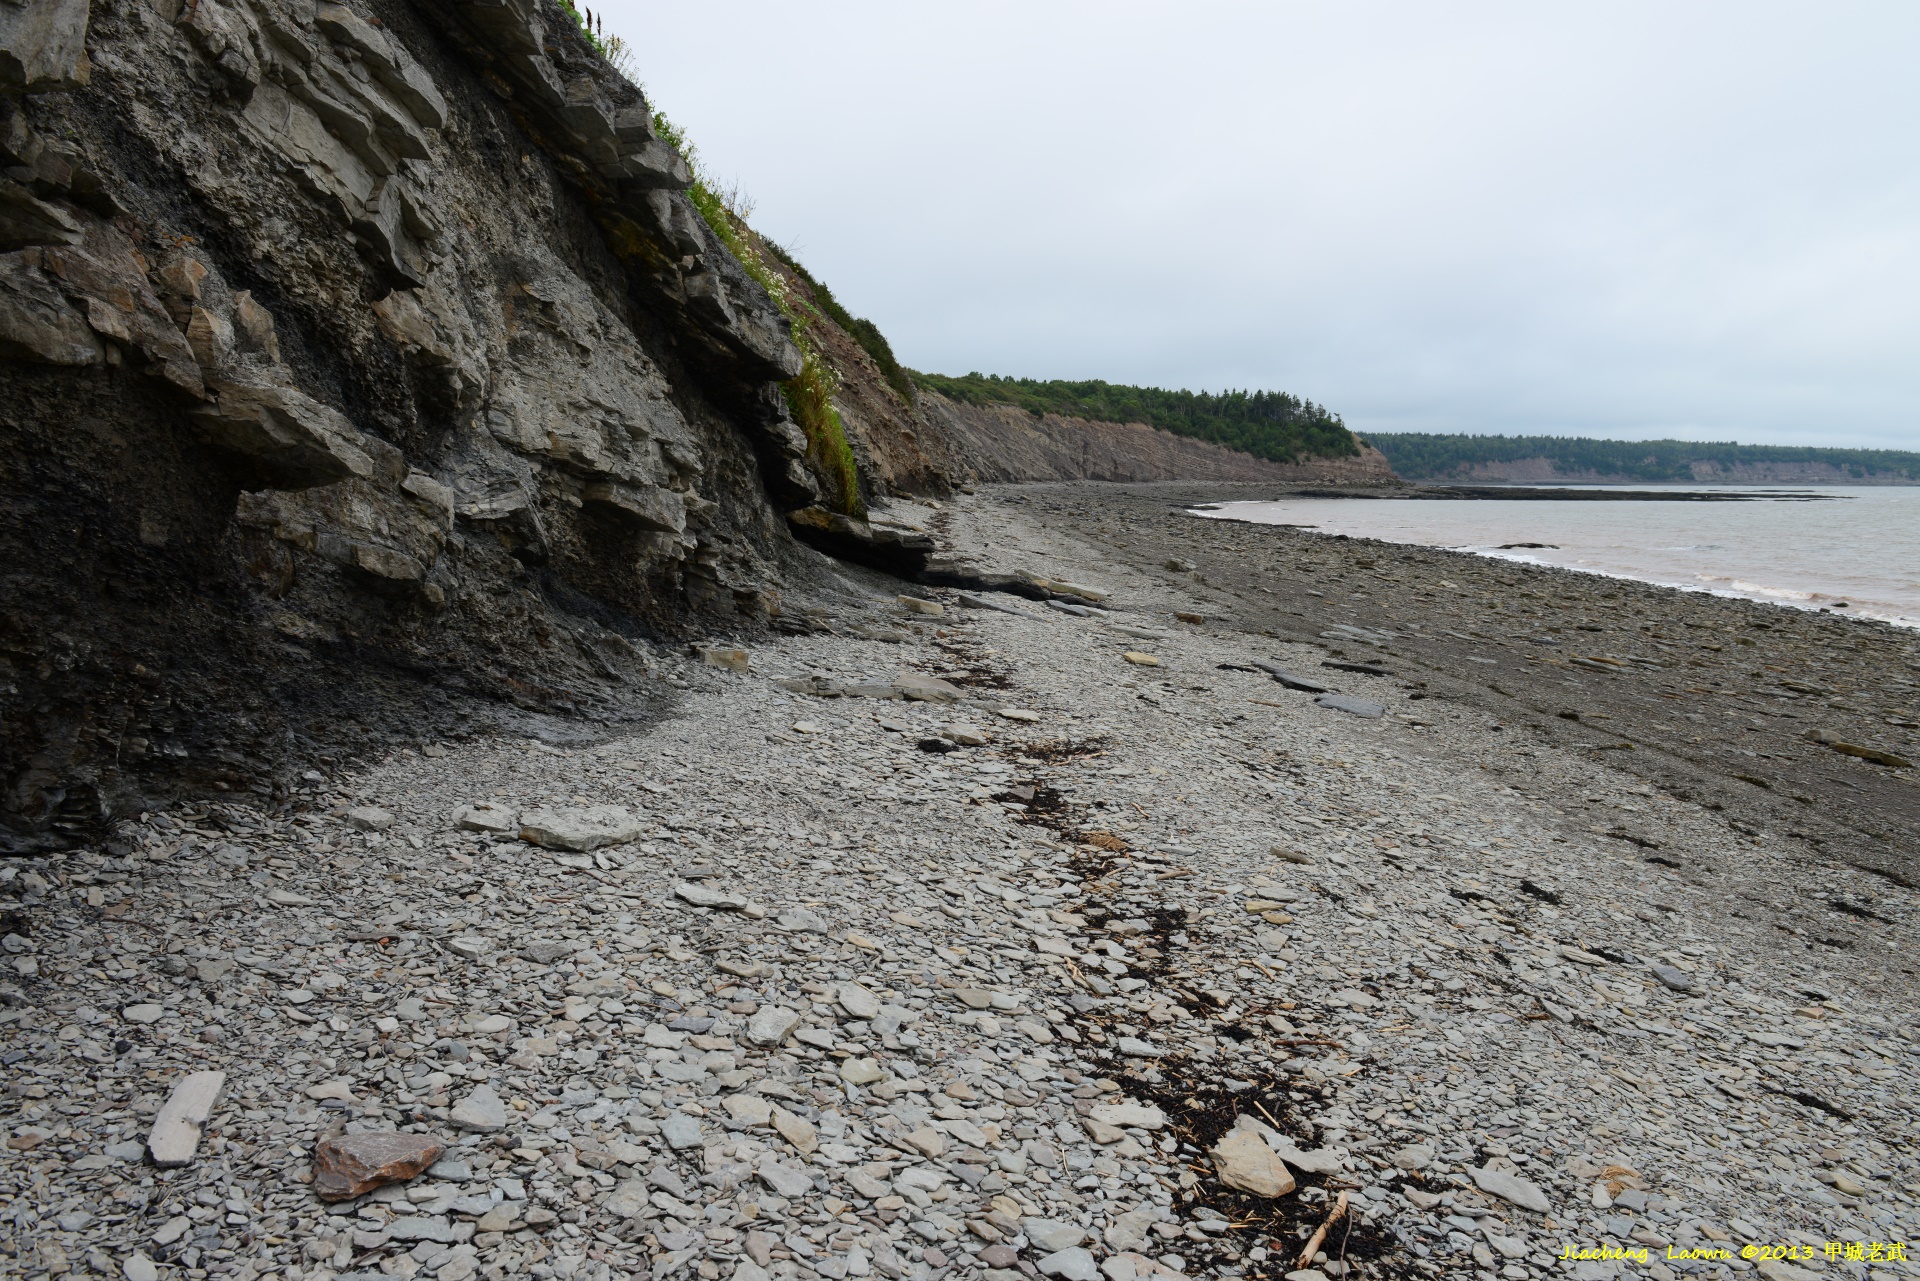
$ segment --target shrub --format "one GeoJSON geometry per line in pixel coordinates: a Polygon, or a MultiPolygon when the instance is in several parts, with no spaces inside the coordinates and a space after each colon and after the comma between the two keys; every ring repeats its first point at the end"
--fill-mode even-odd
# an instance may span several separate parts
{"type": "Polygon", "coordinates": [[[801,373],[782,386],[790,414],[806,436],[810,463],[833,490],[827,500],[834,509],[848,515],[865,516],[857,465],[841,419],[831,402],[840,382],[812,336],[812,309],[801,307],[784,278],[767,260],[762,241],[746,223],[752,206],[736,187],[724,190],[703,170],[696,148],[662,112],[654,112],[655,131],[678,150],[695,176],[688,194],[697,211],[752,278],[764,288],[788,320],[803,362],[801,373]]]}

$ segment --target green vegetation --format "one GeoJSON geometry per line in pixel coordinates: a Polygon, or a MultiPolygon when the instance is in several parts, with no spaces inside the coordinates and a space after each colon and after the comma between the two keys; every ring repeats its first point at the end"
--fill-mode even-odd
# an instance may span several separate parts
{"type": "Polygon", "coordinates": [[[616,72],[632,80],[633,62],[631,47],[618,35],[608,37],[603,34],[603,22],[589,9],[582,11],[572,0],[560,0],[561,6],[578,25],[588,41],[606,60],[616,72]]]}
{"type": "Polygon", "coordinates": [[[853,338],[878,366],[889,386],[909,405],[914,400],[914,386],[910,372],[900,365],[885,337],[872,321],[854,316],[841,305],[825,284],[818,281],[787,251],[769,241],[767,248],[808,285],[820,310],[853,338]]]}
{"type": "Polygon", "coordinates": [[[1409,480],[1438,479],[1468,474],[1476,466],[1545,458],[1563,475],[1594,474],[1648,482],[1694,481],[1693,463],[1715,463],[1725,467],[1748,465],[1829,464],[1855,479],[1920,481],[1920,453],[1862,449],[1742,445],[1733,442],[1615,441],[1584,438],[1371,433],[1365,438],[1386,456],[1398,474],[1409,480]]]}
{"type": "Polygon", "coordinates": [[[1345,457],[1360,453],[1357,442],[1338,417],[1321,406],[1286,393],[1231,391],[1218,394],[1116,385],[1101,381],[1046,381],[971,373],[962,378],[915,372],[913,376],[922,387],[958,401],[977,405],[1010,404],[1038,415],[1050,413],[1100,421],[1144,423],[1181,435],[1218,444],[1275,462],[1293,462],[1305,457],[1345,457]]]}
{"type": "Polygon", "coordinates": [[[835,489],[828,499],[834,510],[850,515],[865,516],[857,465],[842,422],[831,402],[839,380],[810,333],[818,312],[799,306],[786,281],[761,252],[765,243],[746,223],[751,207],[736,188],[722,190],[700,164],[697,149],[662,112],[654,112],[655,131],[678,150],[695,176],[688,194],[698,212],[755,281],[763,287],[790,322],[793,338],[804,362],[800,374],[782,385],[790,414],[806,436],[814,469],[835,489]]]}

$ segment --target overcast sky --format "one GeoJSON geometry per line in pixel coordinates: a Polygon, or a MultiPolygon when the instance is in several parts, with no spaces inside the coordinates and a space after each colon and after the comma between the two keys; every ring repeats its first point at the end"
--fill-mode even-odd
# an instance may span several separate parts
{"type": "Polygon", "coordinates": [[[604,21],[633,44],[637,77],[698,145],[708,169],[754,197],[756,227],[792,249],[854,312],[874,319],[911,367],[1187,387],[1285,389],[1326,404],[1357,429],[1650,436],[1920,448],[1920,6],[1907,1],[1569,4],[1337,0],[1320,3],[795,3],[657,4],[615,0],[604,21]]]}

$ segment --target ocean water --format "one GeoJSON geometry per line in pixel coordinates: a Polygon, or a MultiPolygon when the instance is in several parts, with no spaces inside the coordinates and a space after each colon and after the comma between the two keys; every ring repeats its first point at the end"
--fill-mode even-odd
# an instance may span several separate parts
{"type": "Polygon", "coordinates": [[[1225,503],[1197,512],[1208,517],[1308,527],[1319,532],[1446,548],[1808,609],[1830,609],[1920,628],[1920,487],[1727,488],[1721,491],[1755,495],[1740,502],[1503,500],[1319,499],[1225,503]]]}

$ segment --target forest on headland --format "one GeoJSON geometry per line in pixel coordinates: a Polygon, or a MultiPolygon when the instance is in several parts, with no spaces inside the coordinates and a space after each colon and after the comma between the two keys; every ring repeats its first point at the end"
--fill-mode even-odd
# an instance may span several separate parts
{"type": "Polygon", "coordinates": [[[1920,483],[1920,453],[1904,451],[1667,440],[1629,441],[1547,436],[1488,436],[1416,433],[1366,433],[1365,438],[1385,455],[1398,475],[1407,480],[1487,479],[1493,473],[1529,468],[1529,479],[1549,479],[1552,475],[1649,483],[1686,482],[1799,473],[1810,480],[1830,472],[1833,482],[1920,483]]]}
{"type": "Polygon", "coordinates": [[[911,376],[919,386],[960,402],[977,405],[1007,404],[1038,415],[1052,414],[1097,421],[1147,424],[1179,435],[1206,441],[1274,462],[1291,463],[1306,457],[1335,458],[1358,455],[1358,443],[1339,417],[1320,405],[1285,392],[1257,391],[1196,392],[1114,384],[1099,380],[1041,380],[974,373],[961,377],[915,372],[911,376]]]}

